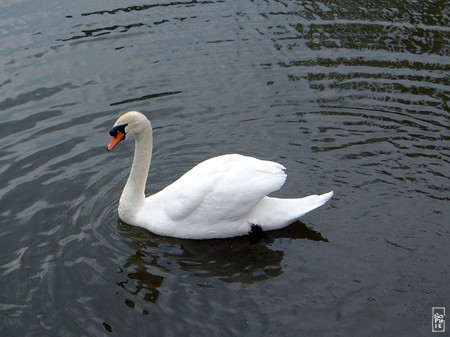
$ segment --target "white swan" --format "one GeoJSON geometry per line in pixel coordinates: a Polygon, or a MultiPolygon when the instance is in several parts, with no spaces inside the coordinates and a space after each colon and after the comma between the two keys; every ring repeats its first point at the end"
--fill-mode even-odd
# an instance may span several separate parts
{"type": "Polygon", "coordinates": [[[153,139],[150,121],[141,112],[131,111],[121,116],[116,122],[110,132],[112,138],[107,147],[108,152],[127,136],[135,135],[135,152],[130,174],[119,201],[118,213],[121,220],[131,225],[143,227],[156,234],[181,238],[198,239],[224,238],[248,234],[254,224],[265,230],[272,230],[285,227],[306,213],[326,203],[332,197],[333,192],[296,199],[279,199],[266,196],[270,193],[277,190],[284,184],[286,177],[283,166],[277,163],[235,154],[223,155],[209,159],[199,164],[161,191],[146,198],[144,192],[152,154],[153,139]]]}

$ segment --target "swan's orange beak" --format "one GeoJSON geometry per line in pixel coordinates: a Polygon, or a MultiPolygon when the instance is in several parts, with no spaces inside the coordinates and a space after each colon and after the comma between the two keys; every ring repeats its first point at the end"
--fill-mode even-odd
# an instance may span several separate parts
{"type": "Polygon", "coordinates": [[[107,146],[107,151],[111,151],[118,143],[124,139],[125,135],[126,134],[119,130],[117,130],[117,132],[116,136],[111,139],[107,146]]]}

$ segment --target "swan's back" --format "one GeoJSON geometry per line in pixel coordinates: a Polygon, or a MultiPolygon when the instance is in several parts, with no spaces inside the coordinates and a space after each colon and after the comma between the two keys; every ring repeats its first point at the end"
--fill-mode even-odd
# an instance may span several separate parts
{"type": "Polygon", "coordinates": [[[204,231],[210,233],[211,237],[218,237],[218,232],[223,232],[219,237],[224,237],[227,232],[235,232],[229,236],[247,234],[251,224],[244,223],[243,219],[262,199],[270,193],[277,190],[284,184],[286,177],[283,166],[277,163],[235,154],[231,154],[211,158],[199,164],[189,171],[176,181],[158,193],[147,198],[147,211],[145,216],[155,219],[155,214],[159,214],[160,220],[166,223],[165,227],[168,232],[176,231],[179,236],[195,236],[193,232],[204,231]],[[168,223],[174,223],[173,228],[169,229],[168,223]],[[233,228],[234,225],[243,228],[233,228]],[[217,235],[212,235],[213,231],[217,235]]]}

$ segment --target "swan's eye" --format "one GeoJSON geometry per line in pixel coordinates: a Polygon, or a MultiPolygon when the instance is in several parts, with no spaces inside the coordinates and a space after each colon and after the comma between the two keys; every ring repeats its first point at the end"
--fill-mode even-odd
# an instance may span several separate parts
{"type": "MultiPolygon", "coordinates": [[[[109,132],[110,135],[115,138],[117,137],[119,131],[124,135],[126,135],[125,128],[128,124],[124,124],[122,125],[118,125],[113,127],[109,132]]],[[[124,136],[123,139],[125,138],[124,136]]]]}

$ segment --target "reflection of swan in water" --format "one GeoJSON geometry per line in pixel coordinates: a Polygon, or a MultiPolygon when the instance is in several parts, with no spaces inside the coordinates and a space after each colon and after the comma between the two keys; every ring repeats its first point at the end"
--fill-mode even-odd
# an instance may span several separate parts
{"type": "MultiPolygon", "coordinates": [[[[133,295],[138,295],[142,292],[146,292],[143,294],[145,301],[156,303],[159,295],[159,291],[158,289],[161,285],[164,279],[162,276],[148,272],[145,258],[147,256],[140,251],[136,251],[134,255],[130,257],[120,270],[126,274],[126,279],[116,284],[125,289],[133,295]],[[128,272],[128,271],[133,268],[133,272],[128,272]]],[[[127,299],[125,302],[129,307],[134,308],[135,304],[133,300],[127,299]]]]}
{"type": "MultiPolygon", "coordinates": [[[[119,228],[126,243],[134,252],[121,267],[121,271],[126,279],[116,283],[134,296],[138,296],[149,302],[156,303],[164,280],[167,275],[183,278],[194,285],[202,287],[215,287],[219,282],[234,283],[253,283],[279,276],[283,273],[281,263],[284,256],[283,251],[273,249],[267,242],[279,239],[305,239],[328,242],[321,234],[310,229],[301,222],[281,230],[269,232],[270,237],[249,236],[226,239],[210,240],[187,240],[158,236],[138,227],[131,226],[119,221],[119,228]],[[185,279],[186,274],[189,278],[185,279]]],[[[135,308],[135,301],[130,297],[125,302],[128,307],[135,308]]],[[[146,310],[141,311],[146,314],[146,310]]]]}

